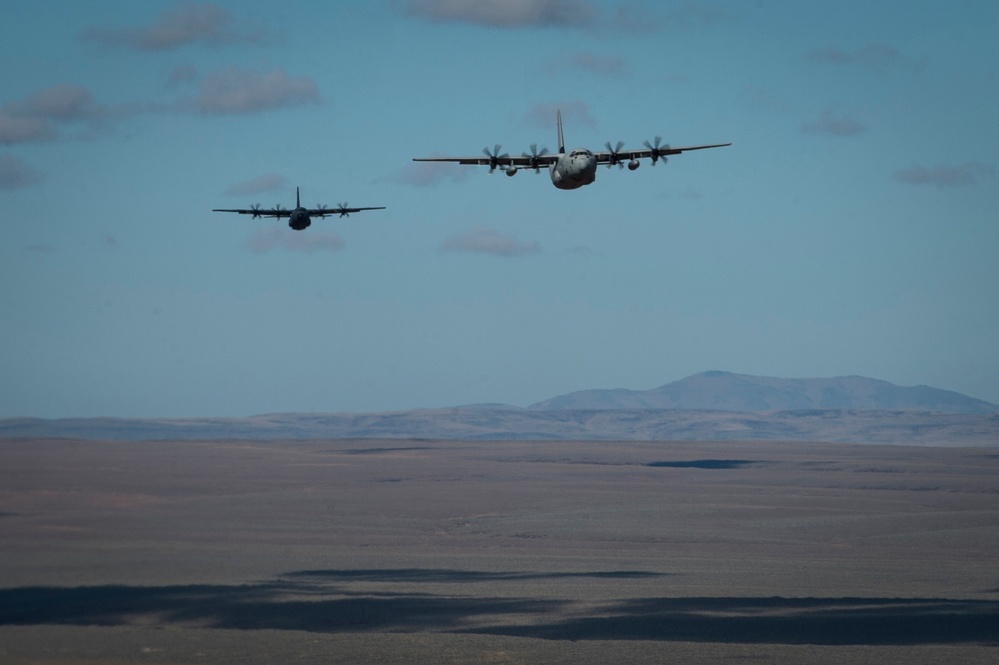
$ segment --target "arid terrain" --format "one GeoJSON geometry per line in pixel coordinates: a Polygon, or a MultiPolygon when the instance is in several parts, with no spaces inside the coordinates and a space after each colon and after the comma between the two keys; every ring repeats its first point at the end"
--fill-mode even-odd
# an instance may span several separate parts
{"type": "Polygon", "coordinates": [[[767,441],[692,442],[353,440],[263,441],[109,441],[6,439],[0,446],[0,662],[56,665],[104,663],[711,663],[743,661],[813,663],[994,663],[999,641],[999,455],[994,448],[884,446],[767,441]]]}

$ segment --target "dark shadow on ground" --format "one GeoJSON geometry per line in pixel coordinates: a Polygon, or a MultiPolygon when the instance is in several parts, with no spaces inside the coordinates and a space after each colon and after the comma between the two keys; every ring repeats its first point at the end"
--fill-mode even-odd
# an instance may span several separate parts
{"type": "Polygon", "coordinates": [[[599,616],[528,626],[507,626],[474,631],[506,635],[558,640],[594,639],[688,641],[693,642],[854,645],[999,644],[999,601],[936,599],[828,598],[774,598],[653,598],[624,602],[599,616]]]}
{"type": "Polygon", "coordinates": [[[610,571],[547,573],[520,571],[515,572],[493,571],[477,571],[415,568],[413,569],[388,569],[308,570],[289,573],[283,576],[290,579],[305,578],[333,581],[362,581],[434,583],[465,583],[499,581],[534,580],[574,578],[609,579],[635,579],[661,577],[667,574],[642,571],[610,571]]]}
{"type": "MultiPolygon", "coordinates": [[[[300,571],[271,582],[233,586],[222,585],[51,587],[0,588],[0,625],[123,625],[194,626],[250,630],[299,630],[319,632],[465,632],[561,640],[643,640],[742,643],[845,645],[884,645],[975,644],[999,645],[999,601],[920,598],[656,598],[634,599],[603,605],[582,616],[569,600],[460,595],[460,586],[441,593],[440,582],[502,582],[532,579],[532,573],[398,569],[394,570],[300,571]],[[336,586],[346,582],[427,583],[426,592],[358,591],[336,586]]],[[[583,578],[646,575],[636,570],[564,574],[583,578]]]]}
{"type": "Polygon", "coordinates": [[[460,630],[485,617],[516,613],[544,615],[558,610],[564,602],[527,599],[487,598],[421,594],[393,594],[389,593],[354,595],[338,593],[334,589],[276,583],[269,584],[230,586],[199,585],[151,587],[105,586],[67,588],[33,587],[0,590],[0,625],[60,624],[109,626],[143,624],[204,626],[213,628],[255,630],[263,629],[326,632],[360,631],[401,632],[460,630]]]}
{"type": "Polygon", "coordinates": [[[375,455],[387,453],[434,450],[432,446],[400,446],[398,447],[359,448],[343,450],[344,451],[333,451],[343,454],[368,455],[375,455]]]}
{"type": "Polygon", "coordinates": [[[659,461],[647,463],[647,466],[654,467],[681,468],[692,468],[712,470],[735,469],[762,463],[757,461],[733,459],[703,459],[701,460],[679,461],[659,461]]]}

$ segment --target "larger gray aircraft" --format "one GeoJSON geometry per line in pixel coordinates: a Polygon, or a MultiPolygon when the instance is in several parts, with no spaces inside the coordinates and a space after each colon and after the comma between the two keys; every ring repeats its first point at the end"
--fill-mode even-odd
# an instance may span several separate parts
{"type": "Polygon", "coordinates": [[[300,203],[299,187],[296,187],[296,207],[290,210],[283,208],[279,205],[272,209],[261,209],[259,204],[255,204],[249,209],[213,209],[213,211],[224,212],[231,212],[250,215],[254,218],[261,217],[289,218],[288,226],[294,230],[299,231],[306,229],[311,225],[311,217],[323,218],[338,214],[341,218],[360,211],[385,209],[385,207],[349,207],[344,203],[340,203],[337,208],[329,208],[323,205],[319,205],[313,209],[304,208],[300,203]]]}
{"type": "Polygon", "coordinates": [[[646,140],[644,149],[632,150],[622,150],[623,142],[619,142],[612,148],[609,142],[605,144],[608,151],[594,152],[584,148],[577,148],[566,153],[564,145],[561,115],[557,110],[558,154],[550,154],[543,148],[539,153],[536,144],[532,145],[530,154],[524,153],[519,157],[500,153],[500,146],[496,145],[491,153],[487,146],[483,151],[484,157],[457,157],[413,158],[415,162],[445,162],[489,166],[490,174],[498,167],[503,169],[508,176],[514,176],[519,170],[532,169],[538,174],[541,167],[548,167],[553,185],[558,189],[571,190],[593,183],[596,177],[596,168],[598,164],[623,167],[627,162],[628,169],[633,171],[640,166],[639,159],[650,158],[653,166],[661,159],[665,164],[667,156],[695,150],[728,146],[732,143],[676,147],[661,143],[661,137],[657,136],[652,144],[646,140]]]}

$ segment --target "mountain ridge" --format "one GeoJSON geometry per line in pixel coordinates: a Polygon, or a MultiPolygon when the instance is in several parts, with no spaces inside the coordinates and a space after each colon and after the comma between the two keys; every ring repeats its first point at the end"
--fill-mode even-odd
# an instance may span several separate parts
{"type": "Polygon", "coordinates": [[[529,405],[530,410],[601,409],[649,409],[715,410],[745,412],[809,409],[893,410],[897,409],[934,411],[944,413],[999,413],[998,405],[955,392],[922,385],[909,387],[899,386],[886,381],[854,375],[826,378],[777,378],[708,370],[650,390],[596,389],[571,392],[529,405]]]}

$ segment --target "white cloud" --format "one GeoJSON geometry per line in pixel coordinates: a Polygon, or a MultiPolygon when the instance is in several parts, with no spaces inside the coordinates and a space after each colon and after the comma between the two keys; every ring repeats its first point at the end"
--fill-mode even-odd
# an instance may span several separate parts
{"type": "Polygon", "coordinates": [[[481,253],[504,257],[517,257],[529,254],[535,254],[540,252],[540,245],[536,242],[525,243],[511,235],[498,232],[486,227],[481,227],[472,231],[454,236],[445,241],[441,246],[441,251],[451,251],[481,253]]]}

